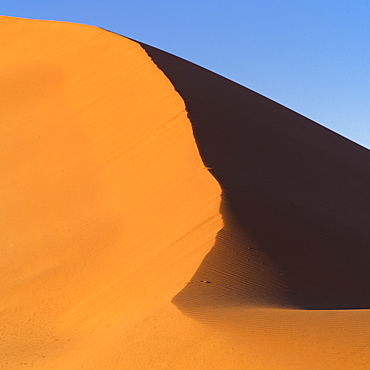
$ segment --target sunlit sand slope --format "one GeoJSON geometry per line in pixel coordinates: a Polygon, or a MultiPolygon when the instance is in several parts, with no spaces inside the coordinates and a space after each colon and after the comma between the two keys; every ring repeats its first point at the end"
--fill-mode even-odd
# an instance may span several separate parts
{"type": "MultiPolygon", "coordinates": [[[[64,369],[79,368],[96,352],[92,345],[102,349],[109,345],[111,334],[101,334],[108,326],[116,326],[120,336],[125,336],[127,328],[141,322],[165,305],[171,305],[171,298],[182,289],[213,244],[216,233],[222,225],[219,209],[220,187],[204,167],[198,153],[183,101],[166,78],[137,43],[93,27],[69,24],[1,18],[0,26],[1,178],[1,283],[0,357],[3,367],[29,366],[64,369]],[[84,341],[96,333],[88,346],[84,341]]],[[[118,368],[130,368],[128,361],[122,358],[124,365],[118,368]]]]}
{"type": "Polygon", "coordinates": [[[368,290],[369,152],[283,107],[188,62],[106,31],[89,26],[1,17],[0,24],[1,190],[0,364],[2,368],[67,369],[368,369],[370,362],[370,338],[368,325],[370,310],[344,310],[340,308],[370,308],[368,290]]]}

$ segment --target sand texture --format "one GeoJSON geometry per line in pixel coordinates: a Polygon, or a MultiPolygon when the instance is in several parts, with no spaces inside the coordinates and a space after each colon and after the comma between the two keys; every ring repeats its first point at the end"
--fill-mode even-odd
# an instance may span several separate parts
{"type": "Polygon", "coordinates": [[[0,369],[140,369],[370,369],[370,155],[369,151],[294,112],[220,76],[157,49],[95,27],[65,23],[0,17],[1,216],[0,281],[0,369]]]}

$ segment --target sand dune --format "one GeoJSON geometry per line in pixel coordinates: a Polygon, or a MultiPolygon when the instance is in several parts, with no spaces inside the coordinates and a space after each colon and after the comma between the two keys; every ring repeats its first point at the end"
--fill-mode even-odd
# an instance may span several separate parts
{"type": "Polygon", "coordinates": [[[1,207],[0,364],[2,368],[73,369],[368,369],[370,365],[370,335],[367,323],[370,318],[369,280],[370,162],[369,151],[285,108],[230,81],[169,54],[109,32],[91,26],[0,17],[0,78],[2,170],[1,207]]]}

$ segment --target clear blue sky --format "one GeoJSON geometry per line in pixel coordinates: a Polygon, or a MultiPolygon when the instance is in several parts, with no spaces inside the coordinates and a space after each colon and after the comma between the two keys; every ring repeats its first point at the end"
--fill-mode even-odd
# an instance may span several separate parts
{"type": "Polygon", "coordinates": [[[27,18],[59,20],[95,25],[146,43],[184,58],[233,80],[286,106],[370,149],[370,0],[362,0],[178,0],[9,0],[0,3],[0,14],[27,18]]]}

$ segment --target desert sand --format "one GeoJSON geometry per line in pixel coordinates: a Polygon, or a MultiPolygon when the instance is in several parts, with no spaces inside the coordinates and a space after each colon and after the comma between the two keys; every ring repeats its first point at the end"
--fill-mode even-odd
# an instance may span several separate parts
{"type": "Polygon", "coordinates": [[[0,17],[1,189],[0,366],[5,369],[370,369],[370,226],[370,156],[369,151],[294,112],[220,76],[157,49],[95,27],[68,23],[0,17]]]}

